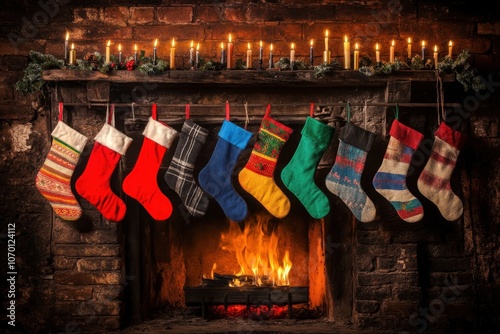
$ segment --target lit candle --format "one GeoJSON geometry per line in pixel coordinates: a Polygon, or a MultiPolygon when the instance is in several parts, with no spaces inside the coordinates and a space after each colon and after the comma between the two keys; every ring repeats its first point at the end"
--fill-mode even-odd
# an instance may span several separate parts
{"type": "Polygon", "coordinates": [[[274,67],[273,58],[273,45],[271,42],[270,46],[269,63],[269,68],[273,68],[274,67]]]}
{"type": "Polygon", "coordinates": [[[310,60],[310,64],[312,67],[314,62],[313,47],[313,39],[311,39],[310,42],[310,52],[309,56],[310,60]]]}
{"type": "Polygon", "coordinates": [[[229,40],[227,50],[227,69],[231,69],[232,67],[233,48],[233,46],[232,37],[230,33],[229,35],[229,40]]]}
{"type": "Polygon", "coordinates": [[[425,41],[422,41],[422,60],[426,61],[425,60],[425,41]]]}
{"type": "Polygon", "coordinates": [[[122,57],[121,44],[118,45],[119,57],[119,63],[123,62],[122,61],[122,57]]]}
{"type": "Polygon", "coordinates": [[[434,49],[434,55],[433,53],[434,63],[434,64],[437,69],[438,59],[437,44],[436,46],[435,44],[434,49]]]}
{"type": "Polygon", "coordinates": [[[409,36],[408,41],[407,51],[408,59],[411,59],[412,47],[411,43],[411,39],[409,36]]]}
{"type": "Polygon", "coordinates": [[[452,47],[453,49],[452,45],[452,41],[450,39],[448,49],[448,56],[451,60],[452,58],[452,47]]]}
{"type": "Polygon", "coordinates": [[[108,40],[106,48],[106,53],[105,60],[106,62],[110,62],[110,40],[108,40]]]}
{"type": "Polygon", "coordinates": [[[291,44],[290,58],[290,62],[291,70],[293,70],[295,58],[295,52],[294,43],[291,44]]]}
{"type": "Polygon", "coordinates": [[[247,69],[249,69],[253,68],[252,65],[252,52],[251,47],[249,42],[247,45],[247,56],[246,61],[247,69]]]}
{"type": "Polygon", "coordinates": [[[69,65],[74,65],[76,61],[76,52],[74,48],[74,43],[72,43],[71,46],[71,50],[69,52],[69,65]]]}
{"type": "Polygon", "coordinates": [[[328,28],[325,32],[325,49],[323,57],[323,62],[329,64],[330,62],[330,57],[329,44],[328,46],[329,39],[328,37],[329,33],[328,28]]]}
{"type": "Polygon", "coordinates": [[[259,58],[259,69],[263,68],[262,67],[263,59],[263,43],[261,39],[260,41],[259,58]]]}
{"type": "Polygon", "coordinates": [[[196,52],[196,68],[199,68],[199,51],[200,45],[201,44],[197,43],[196,52]]]}
{"type": "Polygon", "coordinates": [[[394,61],[394,50],[395,42],[393,39],[390,47],[390,63],[393,63],[394,61]]]}
{"type": "Polygon", "coordinates": [[[225,62],[225,55],[224,42],[221,42],[221,59],[220,61],[223,66],[225,62]]]}
{"type": "Polygon", "coordinates": [[[354,70],[358,70],[359,68],[359,50],[358,43],[355,44],[354,59],[354,70]]]}
{"type": "Polygon", "coordinates": [[[194,42],[192,39],[190,46],[190,61],[191,67],[194,67],[194,42]]]}
{"type": "Polygon", "coordinates": [[[176,39],[172,38],[172,46],[170,50],[170,68],[171,70],[175,70],[176,66],[175,65],[175,40],[176,39]]]}
{"type": "Polygon", "coordinates": [[[376,43],[376,63],[380,63],[380,56],[379,45],[380,44],[376,43]]]}
{"type": "Polygon", "coordinates": [[[345,34],[344,43],[344,68],[346,69],[350,69],[350,43],[348,40],[347,34],[346,36],[345,34]]]}
{"type": "Polygon", "coordinates": [[[157,45],[158,39],[155,39],[154,43],[153,56],[153,64],[156,65],[157,51],[157,45]]]}
{"type": "Polygon", "coordinates": [[[137,63],[137,58],[138,54],[137,49],[137,44],[134,44],[134,63],[137,63]]]}
{"type": "Polygon", "coordinates": [[[69,32],[66,32],[65,42],[64,47],[64,60],[65,64],[68,64],[69,56],[69,32]]]}

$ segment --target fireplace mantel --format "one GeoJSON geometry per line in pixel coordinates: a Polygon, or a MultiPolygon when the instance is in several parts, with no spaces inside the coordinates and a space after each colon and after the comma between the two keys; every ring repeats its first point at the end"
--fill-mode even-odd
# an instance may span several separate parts
{"type": "MultiPolygon", "coordinates": [[[[388,75],[381,75],[367,76],[357,71],[337,71],[317,79],[313,70],[288,71],[272,70],[240,70],[206,71],[175,70],[156,75],[146,75],[137,71],[115,70],[109,74],[105,74],[98,71],[80,70],[45,70],[42,75],[43,80],[56,82],[69,81],[96,81],[120,84],[149,82],[163,84],[197,84],[250,86],[255,85],[284,86],[313,86],[324,87],[355,86],[374,86],[385,85],[389,82],[398,81],[408,81],[431,82],[436,81],[436,72],[431,70],[408,70],[396,71],[388,75]]],[[[445,74],[443,78],[444,82],[451,82],[455,80],[455,74],[445,74]]]]}

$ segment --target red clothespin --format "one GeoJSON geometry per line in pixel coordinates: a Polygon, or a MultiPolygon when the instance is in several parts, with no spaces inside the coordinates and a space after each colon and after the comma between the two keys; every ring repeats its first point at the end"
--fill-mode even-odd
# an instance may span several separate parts
{"type": "Polygon", "coordinates": [[[311,104],[310,102],[310,116],[311,118],[314,117],[314,113],[315,105],[313,101],[311,104]]]}
{"type": "Polygon", "coordinates": [[[186,120],[190,119],[190,104],[186,104],[185,109],[185,116],[186,120]]]}
{"type": "Polygon", "coordinates": [[[269,115],[271,110],[271,106],[272,105],[268,104],[266,110],[265,117],[269,117],[269,115]]]}
{"type": "Polygon", "coordinates": [[[153,120],[157,120],[157,107],[156,103],[153,103],[152,106],[152,116],[153,120]]]}
{"type": "Polygon", "coordinates": [[[63,121],[63,110],[64,112],[63,106],[63,102],[59,102],[59,112],[58,119],[59,121],[63,121]]]}
{"type": "Polygon", "coordinates": [[[228,122],[230,119],[230,105],[228,101],[226,101],[226,113],[225,118],[228,122]]]}

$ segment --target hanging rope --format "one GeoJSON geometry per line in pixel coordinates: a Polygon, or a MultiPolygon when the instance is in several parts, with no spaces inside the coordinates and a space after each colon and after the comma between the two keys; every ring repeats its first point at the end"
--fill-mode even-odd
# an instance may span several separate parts
{"type": "Polygon", "coordinates": [[[444,98],[444,94],[443,81],[441,77],[437,71],[436,72],[436,87],[437,103],[436,101],[437,116],[438,126],[442,121],[446,120],[446,115],[444,98]]]}
{"type": "MultiPolygon", "coordinates": [[[[247,129],[247,125],[248,125],[250,121],[249,119],[248,106],[248,102],[245,101],[244,105],[245,111],[245,120],[244,127],[245,131],[247,129]]],[[[269,106],[268,109],[269,111],[269,106]]],[[[266,113],[267,115],[267,112],[266,113]]]]}
{"type": "Polygon", "coordinates": [[[346,106],[347,112],[347,122],[350,122],[351,114],[351,109],[350,104],[348,101],[346,106]]]}

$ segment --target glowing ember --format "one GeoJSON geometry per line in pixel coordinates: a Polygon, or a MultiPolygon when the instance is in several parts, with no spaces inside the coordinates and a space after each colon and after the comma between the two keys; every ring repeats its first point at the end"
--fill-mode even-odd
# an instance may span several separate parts
{"type": "Polygon", "coordinates": [[[210,318],[246,318],[256,320],[278,319],[287,317],[288,311],[288,306],[274,306],[270,308],[264,305],[256,306],[252,306],[248,307],[244,305],[228,305],[227,310],[221,305],[217,306],[212,306],[209,308],[210,318]]]}
{"type": "Polygon", "coordinates": [[[289,251],[286,250],[284,256],[280,259],[278,244],[279,244],[279,235],[267,219],[257,216],[253,219],[246,219],[244,231],[242,231],[237,223],[231,221],[227,232],[221,235],[221,248],[235,255],[240,268],[235,271],[235,277],[230,284],[230,286],[241,286],[248,283],[248,277],[253,276],[253,285],[282,286],[290,285],[289,279],[289,275],[292,265],[289,255],[289,251]]]}

